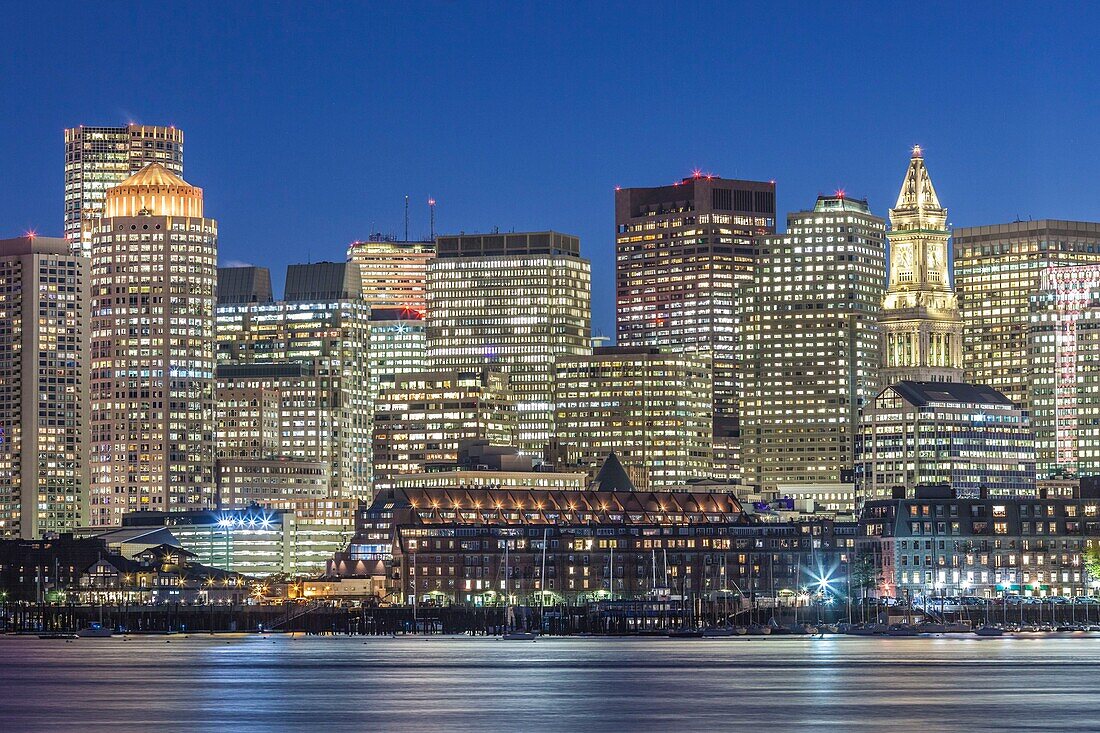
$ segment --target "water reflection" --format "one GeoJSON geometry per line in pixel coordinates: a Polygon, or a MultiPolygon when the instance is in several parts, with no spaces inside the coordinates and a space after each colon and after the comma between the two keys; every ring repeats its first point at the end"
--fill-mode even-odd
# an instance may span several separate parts
{"type": "Polygon", "coordinates": [[[0,637],[0,719],[9,731],[123,730],[294,731],[419,731],[572,730],[597,731],[694,729],[841,730],[1100,730],[1094,700],[1100,680],[1100,639],[744,639],[682,640],[642,639],[544,639],[535,643],[476,638],[310,638],[270,636],[81,639],[72,642],[0,637]]]}

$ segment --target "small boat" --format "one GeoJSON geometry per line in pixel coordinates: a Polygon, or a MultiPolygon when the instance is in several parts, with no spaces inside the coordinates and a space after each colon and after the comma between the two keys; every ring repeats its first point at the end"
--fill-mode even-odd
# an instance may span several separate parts
{"type": "Polygon", "coordinates": [[[1003,635],[1004,631],[1002,628],[993,626],[981,626],[974,630],[974,633],[979,636],[988,637],[998,637],[1003,635]]]}
{"type": "Polygon", "coordinates": [[[969,633],[975,630],[968,624],[959,622],[945,624],[945,633],[969,633]]]}
{"type": "Polygon", "coordinates": [[[888,636],[897,637],[903,637],[918,636],[920,632],[917,627],[907,624],[893,624],[887,628],[886,633],[888,636]]]}
{"type": "Polygon", "coordinates": [[[102,626],[100,623],[94,622],[77,632],[77,636],[84,638],[105,638],[113,636],[113,632],[110,628],[102,626]]]}
{"type": "Polygon", "coordinates": [[[752,624],[746,628],[747,635],[769,635],[772,633],[772,629],[766,625],[758,624],[752,624]]]}
{"type": "Polygon", "coordinates": [[[38,639],[74,639],[79,638],[76,633],[66,632],[48,632],[46,633],[38,634],[38,639]]]}
{"type": "Polygon", "coordinates": [[[711,627],[703,630],[703,638],[709,638],[726,637],[735,635],[735,629],[728,627],[711,627]]]}
{"type": "Polygon", "coordinates": [[[501,636],[502,640],[521,641],[534,641],[538,638],[538,634],[533,632],[514,631],[505,633],[501,636]]]}
{"type": "Polygon", "coordinates": [[[939,634],[946,633],[948,627],[944,624],[932,622],[924,622],[917,625],[917,628],[920,633],[939,634]]]}
{"type": "Polygon", "coordinates": [[[704,638],[704,630],[700,629],[683,628],[670,630],[667,634],[668,638],[704,638]]]}

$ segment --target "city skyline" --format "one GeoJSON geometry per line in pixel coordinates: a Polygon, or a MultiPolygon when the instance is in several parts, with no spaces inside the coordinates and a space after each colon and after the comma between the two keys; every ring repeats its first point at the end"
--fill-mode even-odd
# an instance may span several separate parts
{"type": "MultiPolygon", "coordinates": [[[[0,204],[11,237],[30,229],[52,236],[62,232],[62,130],[76,125],[173,124],[187,133],[187,179],[200,181],[219,205],[222,265],[234,260],[271,266],[278,290],[286,263],[341,259],[348,244],[377,230],[402,237],[404,196],[410,195],[411,238],[429,234],[427,198],[436,198],[436,233],[555,229],[578,235],[595,272],[612,272],[613,187],[666,185],[698,170],[733,178],[776,180],[779,217],[841,187],[883,214],[895,194],[899,151],[920,143],[934,162],[937,187],[957,227],[1042,218],[1096,220],[1100,213],[1084,176],[1100,149],[1089,120],[1097,103],[1086,95],[1093,73],[1075,60],[1087,49],[1081,29],[1089,18],[1036,19],[1023,12],[989,21],[979,7],[923,14],[906,20],[907,33],[893,33],[890,15],[873,9],[855,16],[802,8],[799,21],[821,29],[781,59],[767,37],[791,32],[765,11],[739,11],[737,34],[722,22],[693,38],[678,26],[660,46],[693,48],[692,54],[631,55],[628,50],[654,41],[642,22],[623,23],[614,9],[593,8],[585,28],[539,10],[476,10],[434,6],[410,11],[285,11],[260,25],[247,8],[228,12],[238,23],[210,23],[208,10],[165,10],[165,15],[224,67],[263,68],[279,93],[162,58],[146,20],[118,20],[134,41],[125,48],[78,40],[89,68],[112,69],[90,81],[33,65],[42,52],[19,54],[32,37],[51,47],[88,12],[72,7],[55,17],[13,18],[13,71],[0,83],[9,99],[35,98],[36,105],[6,119],[0,153],[21,176],[0,204]],[[979,19],[1005,37],[1043,44],[1049,51],[1040,59],[1019,57],[1005,44],[963,35],[979,19]],[[685,136],[675,104],[707,90],[718,78],[732,93],[701,107],[685,136]],[[515,26],[527,40],[471,49],[448,39],[477,27],[490,34],[515,26]],[[917,50],[931,83],[912,86],[900,104],[894,95],[917,50]],[[539,120],[518,113],[547,99],[568,103],[539,120]],[[860,83],[831,81],[826,68],[860,68],[860,83]],[[953,73],[953,66],[982,58],[972,77],[953,73]],[[59,73],[59,81],[42,90],[35,84],[43,73],[59,73]],[[516,68],[495,76],[487,72],[515,56],[516,68]],[[332,35],[325,50],[316,48],[321,31],[332,35]],[[413,58],[422,46],[433,49],[427,60],[413,58]],[[638,90],[637,79],[653,79],[652,89],[638,90]],[[120,62],[132,54],[146,61],[131,66],[120,62]],[[933,30],[941,45],[923,48],[933,30]],[[320,138],[300,134],[324,127],[320,138]]],[[[594,331],[614,334],[613,284],[599,277],[593,283],[594,331]]]]}

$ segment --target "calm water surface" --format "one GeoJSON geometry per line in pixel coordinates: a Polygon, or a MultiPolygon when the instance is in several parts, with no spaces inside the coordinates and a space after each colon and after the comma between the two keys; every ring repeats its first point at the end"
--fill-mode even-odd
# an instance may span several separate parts
{"type": "Polygon", "coordinates": [[[57,640],[0,636],[0,731],[504,731],[742,730],[791,731],[1013,731],[1100,730],[1100,638],[998,639],[802,639],[544,639],[537,642],[505,642],[490,638],[317,638],[241,636],[57,640]]]}

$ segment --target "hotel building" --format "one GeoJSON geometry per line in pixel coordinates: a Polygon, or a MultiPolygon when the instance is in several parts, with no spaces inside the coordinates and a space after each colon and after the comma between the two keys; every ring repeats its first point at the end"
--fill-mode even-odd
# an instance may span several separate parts
{"type": "MultiPolygon", "coordinates": [[[[964,366],[967,381],[988,385],[1000,391],[1024,409],[1033,409],[1028,389],[1032,371],[1028,337],[1030,299],[1042,292],[1044,274],[1052,267],[1100,265],[1100,223],[1043,219],[988,226],[961,228],[954,230],[955,275],[964,330],[964,366]]],[[[1054,374],[1036,375],[1035,380],[1052,379],[1054,374]]]]}
{"type": "Polygon", "coordinates": [[[554,361],[561,356],[591,354],[590,291],[590,264],[580,256],[578,238],[549,230],[544,232],[448,236],[437,239],[437,256],[429,263],[427,341],[429,368],[438,371],[478,372],[488,365],[499,366],[508,376],[517,419],[516,446],[530,456],[541,457],[554,432],[554,361]]]}
{"type": "Polygon", "coordinates": [[[635,486],[640,490],[661,491],[711,474],[712,413],[710,358],[700,353],[669,353],[646,347],[598,347],[590,355],[560,357],[556,363],[556,439],[569,457],[568,464],[577,465],[594,475],[610,452],[615,453],[635,486]]]}
{"type": "Polygon", "coordinates": [[[93,230],[91,270],[90,482],[88,523],[94,527],[118,526],[124,513],[141,509],[176,511],[213,506],[216,496],[214,474],[214,321],[218,222],[204,216],[202,192],[158,163],[152,163],[107,192],[104,209],[93,230]]]}
{"type": "Polygon", "coordinates": [[[151,163],[156,163],[178,176],[183,176],[183,131],[174,127],[130,124],[122,127],[97,127],[81,126],[65,130],[65,195],[64,236],[76,254],[91,257],[92,231],[96,220],[102,213],[107,191],[151,163]]]}
{"type": "Polygon", "coordinates": [[[891,228],[888,234],[890,249],[889,282],[879,322],[883,338],[883,366],[878,380],[885,386],[904,380],[962,382],[962,322],[947,260],[950,233],[946,228],[947,210],[941,206],[924,162],[921,146],[915,146],[895,207],[889,211],[891,228]]]}
{"type": "Polygon", "coordinates": [[[87,258],[72,254],[65,239],[27,236],[0,240],[0,539],[38,539],[49,533],[70,532],[84,522],[83,507],[88,491],[87,457],[89,284],[87,258]]]}
{"type": "Polygon", "coordinates": [[[849,485],[860,409],[876,395],[876,375],[881,361],[881,336],[876,325],[886,287],[885,220],[870,213],[867,202],[839,195],[819,197],[813,209],[789,214],[786,234],[758,238],[755,281],[746,298],[741,426],[745,485],[783,492],[811,485],[849,485]]]}
{"type": "Polygon", "coordinates": [[[1100,265],[1049,267],[1042,274],[1038,290],[1031,297],[1031,309],[1025,365],[1028,377],[1026,393],[1036,440],[1037,470],[1040,479],[1071,478],[1100,474],[1100,265]]]}
{"type": "Polygon", "coordinates": [[[1000,393],[988,387],[949,382],[920,382],[902,381],[887,387],[865,407],[855,456],[857,484],[862,501],[913,497],[922,486],[949,486],[959,498],[982,498],[988,496],[1023,496],[1035,494],[1035,445],[1027,414],[1000,393]]]}

